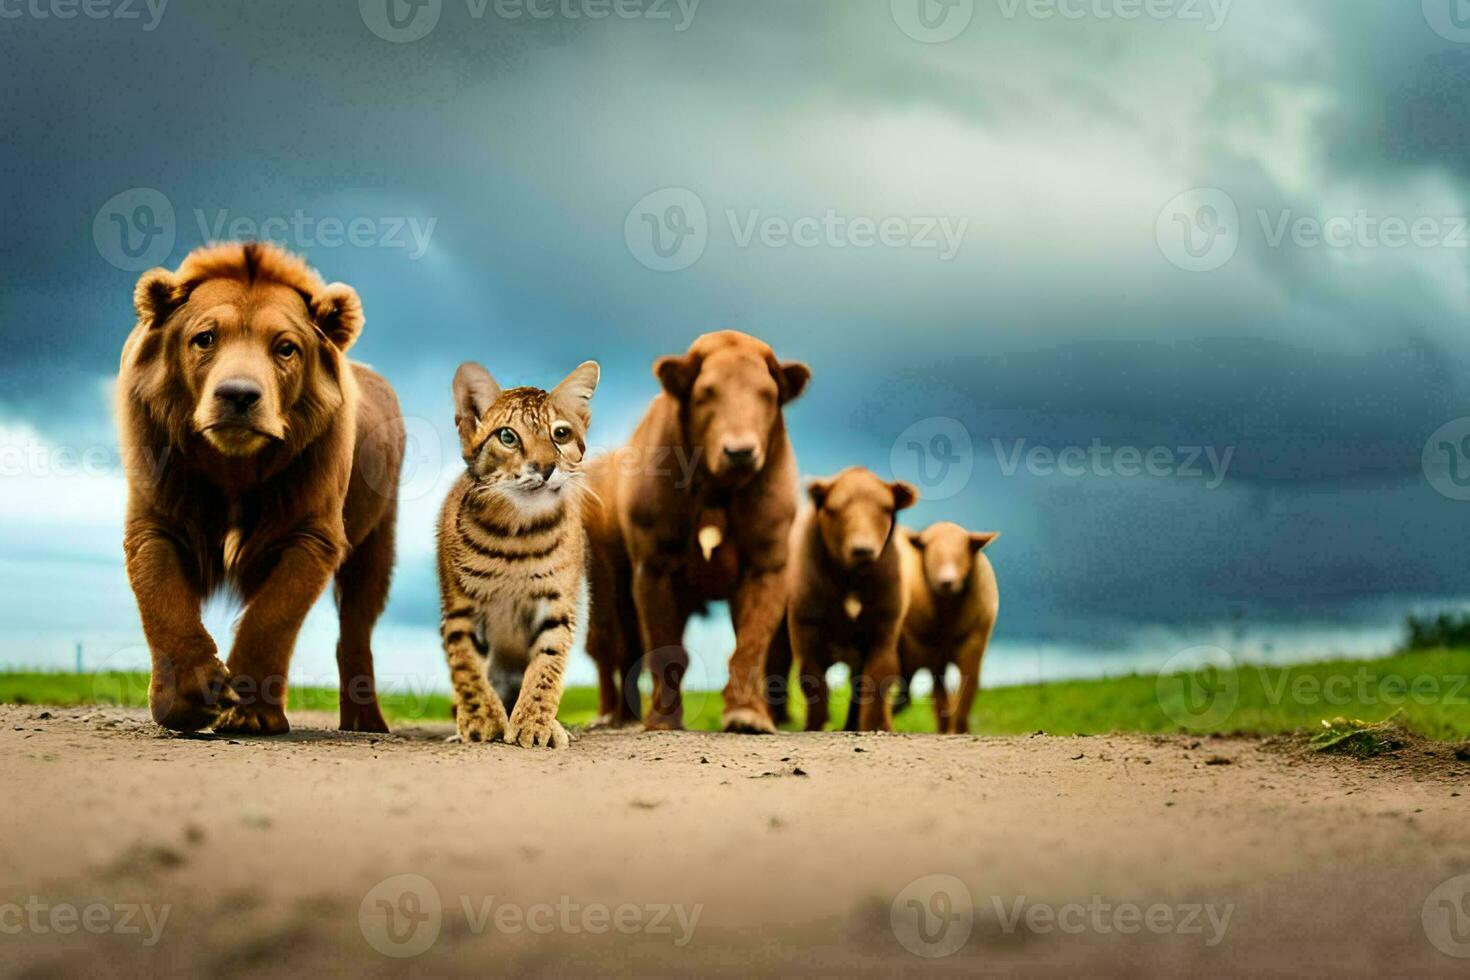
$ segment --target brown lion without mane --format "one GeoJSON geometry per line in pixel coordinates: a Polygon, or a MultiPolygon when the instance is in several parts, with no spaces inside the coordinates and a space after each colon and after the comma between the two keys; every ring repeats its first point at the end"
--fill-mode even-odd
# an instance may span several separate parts
{"type": "Polygon", "coordinates": [[[345,730],[387,732],[377,701],[370,642],[372,629],[385,604],[393,565],[397,486],[405,441],[397,398],[384,378],[345,357],[364,325],[361,302],[351,286],[325,282],[299,258],[269,244],[233,242],[196,250],[174,271],[156,268],[141,275],[134,297],[138,320],[122,351],[117,407],[124,458],[152,460],[151,467],[131,466],[123,550],[153,660],[149,699],[152,717],[165,727],[270,734],[287,732],[285,676],[303,618],[334,575],[339,609],[340,726],[345,730]],[[226,665],[201,620],[202,599],[227,587],[245,603],[226,665]]]}
{"type": "Polygon", "coordinates": [[[689,662],[682,640],[688,619],[708,601],[729,599],[736,637],[724,699],[723,726],[728,730],[774,732],[766,701],[764,672],[767,649],[785,608],[788,533],[796,512],[796,461],[785,431],[783,408],[802,393],[811,375],[805,363],[778,361],[769,345],[747,334],[727,330],[699,336],[685,354],[659,358],[653,369],[662,387],[626,446],[593,462],[588,475],[600,504],[587,515],[590,602],[587,650],[599,667],[600,723],[618,725],[636,722],[642,714],[637,682],[645,661],[653,681],[653,698],[644,725],[652,730],[683,728],[681,684],[689,662]]]}

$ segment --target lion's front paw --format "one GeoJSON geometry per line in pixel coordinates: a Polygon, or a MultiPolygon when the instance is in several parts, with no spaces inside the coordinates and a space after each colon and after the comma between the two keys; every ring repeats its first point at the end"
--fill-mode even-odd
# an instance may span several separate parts
{"type": "Polygon", "coordinates": [[[285,734],[291,729],[283,708],[277,705],[259,704],[233,706],[223,711],[213,729],[219,733],[254,735],[274,735],[285,734]]]}
{"type": "Polygon", "coordinates": [[[563,727],[554,717],[529,719],[513,717],[506,732],[506,742],[527,748],[544,747],[559,749],[566,748],[570,741],[570,737],[563,727]]]}
{"type": "Polygon", "coordinates": [[[777,730],[769,716],[759,707],[748,706],[742,707],[736,706],[725,709],[722,719],[723,731],[750,734],[772,734],[777,730]]]}
{"type": "Polygon", "coordinates": [[[467,711],[462,706],[456,713],[456,724],[458,732],[458,740],[465,743],[476,742],[489,742],[501,738],[505,731],[503,716],[497,717],[484,710],[475,712],[467,711]]]}
{"type": "Polygon", "coordinates": [[[231,687],[229,670],[216,657],[211,657],[201,663],[185,666],[166,663],[155,667],[151,676],[149,702],[152,716],[157,723],[174,731],[188,732],[201,730],[216,722],[223,711],[239,702],[239,697],[231,687]]]}

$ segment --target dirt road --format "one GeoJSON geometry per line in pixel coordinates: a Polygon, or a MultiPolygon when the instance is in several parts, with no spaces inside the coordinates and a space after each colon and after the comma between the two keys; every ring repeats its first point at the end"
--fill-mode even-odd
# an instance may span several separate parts
{"type": "Polygon", "coordinates": [[[1447,747],[1413,747],[1393,762],[1323,759],[1248,740],[1170,737],[1016,738],[595,733],[561,753],[443,743],[448,726],[377,737],[338,735],[325,717],[297,716],[289,738],[257,741],[167,735],[135,711],[0,706],[0,946],[4,970],[34,976],[88,971],[253,973],[736,974],[1058,971],[1097,973],[1464,973],[1470,957],[1470,876],[1470,766],[1447,747]]]}

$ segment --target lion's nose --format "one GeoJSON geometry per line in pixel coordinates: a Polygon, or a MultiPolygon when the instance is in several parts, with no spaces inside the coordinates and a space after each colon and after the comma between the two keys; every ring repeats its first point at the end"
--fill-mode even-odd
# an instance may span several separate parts
{"type": "Polygon", "coordinates": [[[755,463],[756,447],[749,445],[740,445],[736,446],[726,446],[723,450],[723,454],[728,465],[734,469],[752,469],[755,463]]]}
{"type": "Polygon", "coordinates": [[[261,387],[254,381],[247,378],[233,378],[220,382],[215,388],[215,397],[229,406],[233,413],[242,415],[247,413],[260,399],[263,393],[261,387]]]}

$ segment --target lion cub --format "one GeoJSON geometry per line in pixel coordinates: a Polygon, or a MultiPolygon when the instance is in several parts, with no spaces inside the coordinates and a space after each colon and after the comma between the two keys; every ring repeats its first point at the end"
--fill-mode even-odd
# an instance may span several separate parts
{"type": "Polygon", "coordinates": [[[999,536],[999,532],[971,532],[952,522],[938,522],[921,532],[903,529],[897,534],[908,601],[899,647],[903,678],[894,710],[899,711],[908,705],[910,682],[917,669],[927,669],[932,676],[937,731],[942,734],[964,734],[969,732],[969,715],[978,690],[982,659],[995,625],[999,602],[997,580],[989,559],[981,552],[999,536]],[[952,699],[945,689],[945,674],[950,663],[958,666],[960,681],[956,695],[952,699]]]}
{"type": "MultiPolygon", "coordinates": [[[[774,646],[789,642],[800,668],[800,683],[807,702],[806,730],[822,731],[829,713],[826,671],[839,659],[852,671],[852,694],[846,728],[850,730],[892,731],[888,692],[901,673],[897,645],[906,607],[900,555],[895,541],[896,513],[915,504],[918,493],[909,483],[884,481],[868,470],[852,466],[831,479],[812,481],[807,489],[813,506],[797,518],[791,533],[790,583],[785,636],[778,634],[774,646]]],[[[777,648],[771,657],[774,663],[788,662],[789,654],[777,648]]]]}
{"type": "Polygon", "coordinates": [[[564,672],[573,636],[575,608],[584,562],[580,471],[590,419],[590,401],[600,377],[599,365],[589,360],[578,367],[550,392],[524,386],[503,391],[485,368],[469,361],[458,368],[453,383],[456,424],[467,469],[452,488],[442,509],[438,530],[438,558],[441,593],[441,633],[451,673],[458,737],[464,741],[503,740],[526,747],[565,748],[570,738],[557,720],[564,672]]]}

